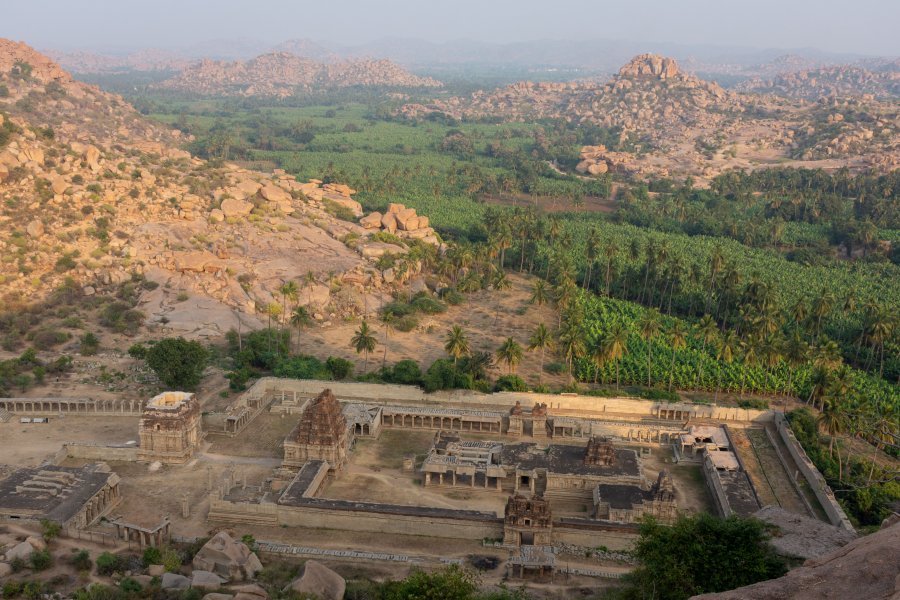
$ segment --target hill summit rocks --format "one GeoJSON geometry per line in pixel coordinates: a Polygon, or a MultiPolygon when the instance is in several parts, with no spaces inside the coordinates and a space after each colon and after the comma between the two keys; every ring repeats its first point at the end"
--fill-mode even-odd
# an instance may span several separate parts
{"type": "Polygon", "coordinates": [[[637,77],[652,76],[662,80],[670,79],[680,74],[678,66],[674,59],[653,54],[642,54],[635,57],[620,69],[619,74],[620,77],[637,77]]]}
{"type": "Polygon", "coordinates": [[[47,57],[39,53],[24,43],[0,38],[0,73],[8,73],[17,72],[23,65],[27,65],[30,70],[30,77],[43,83],[49,83],[53,81],[64,83],[72,81],[70,74],[65,71],[57,64],[47,57]]]}

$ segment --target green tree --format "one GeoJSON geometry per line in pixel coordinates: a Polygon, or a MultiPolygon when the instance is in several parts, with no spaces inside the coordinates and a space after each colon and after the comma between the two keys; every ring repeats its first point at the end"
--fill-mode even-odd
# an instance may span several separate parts
{"type": "Polygon", "coordinates": [[[453,357],[454,365],[456,365],[460,357],[470,354],[470,348],[468,338],[464,330],[459,325],[453,325],[446,335],[444,348],[448,355],[453,357]]]}
{"type": "Polygon", "coordinates": [[[384,600],[473,600],[478,588],[478,581],[474,574],[456,565],[453,565],[437,571],[429,572],[414,570],[406,579],[388,584],[383,595],[384,600]]]}
{"type": "Polygon", "coordinates": [[[356,350],[357,354],[364,353],[365,358],[364,367],[364,371],[367,371],[369,354],[375,349],[377,342],[367,322],[363,321],[351,339],[351,346],[356,350]]]}
{"type": "Polygon", "coordinates": [[[302,329],[308,326],[312,323],[312,319],[309,313],[307,306],[295,306],[290,317],[290,324],[297,329],[298,338],[297,341],[297,352],[300,353],[300,341],[302,329]]]}
{"type": "Polygon", "coordinates": [[[681,517],[671,527],[661,525],[651,518],[640,526],[640,536],[635,546],[634,554],[641,564],[626,579],[633,597],[660,600],[684,600],[694,595],[725,591],[780,576],[787,571],[782,560],[768,543],[765,525],[758,520],[733,516],[723,520],[703,512],[695,516],[681,517]]]}
{"type": "Polygon", "coordinates": [[[147,352],[147,364],[156,374],[163,383],[170,388],[188,390],[194,389],[199,383],[208,360],[208,352],[199,342],[186,340],[182,337],[164,339],[151,346],[147,352]]]}
{"type": "Polygon", "coordinates": [[[659,312],[655,309],[644,310],[638,324],[639,333],[647,345],[647,385],[652,387],[652,380],[651,376],[652,368],[652,353],[653,339],[659,335],[661,329],[659,312]]]}
{"type": "Polygon", "coordinates": [[[603,337],[602,344],[603,350],[607,360],[611,360],[615,363],[616,369],[616,389],[619,390],[619,375],[620,362],[622,358],[627,352],[628,329],[621,323],[616,321],[603,337]]]}
{"type": "Polygon", "coordinates": [[[509,336],[501,345],[496,352],[498,360],[506,363],[510,374],[514,372],[515,368],[521,361],[524,354],[521,345],[509,336]]]}
{"type": "Polygon", "coordinates": [[[674,380],[674,372],[676,351],[685,347],[687,342],[687,331],[681,321],[675,321],[669,332],[669,342],[672,349],[670,369],[669,385],[668,386],[669,391],[673,390],[674,380]]]}
{"type": "Polygon", "coordinates": [[[544,323],[540,323],[535,329],[529,339],[528,351],[540,350],[539,381],[540,385],[542,382],[545,353],[546,349],[552,349],[554,345],[554,341],[550,332],[544,323]]]}

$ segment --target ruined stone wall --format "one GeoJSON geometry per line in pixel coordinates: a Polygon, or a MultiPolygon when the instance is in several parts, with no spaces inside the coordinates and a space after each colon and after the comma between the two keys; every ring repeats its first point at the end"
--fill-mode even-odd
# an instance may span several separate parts
{"type": "Polygon", "coordinates": [[[778,432],[799,469],[801,473],[806,479],[827,515],[832,525],[851,531],[855,531],[849,519],[834,496],[833,492],[807,455],[791,430],[786,418],[782,413],[776,413],[775,422],[778,432]]]}
{"type": "Polygon", "coordinates": [[[603,526],[597,525],[591,526],[585,523],[576,523],[573,519],[572,523],[561,522],[554,525],[553,535],[554,543],[559,544],[568,544],[590,548],[595,548],[602,545],[613,551],[632,550],[634,542],[638,539],[638,531],[636,526],[630,527],[603,526]]]}
{"type": "Polygon", "coordinates": [[[706,454],[703,459],[703,464],[704,477],[711,491],[716,509],[719,516],[728,518],[733,512],[715,466],[706,454]]]}
{"type": "Polygon", "coordinates": [[[698,418],[720,420],[738,423],[769,422],[774,418],[774,411],[768,411],[678,403],[670,404],[638,399],[508,392],[484,394],[469,390],[444,391],[427,394],[420,388],[414,386],[287,379],[267,377],[257,381],[246,393],[258,396],[266,390],[293,392],[307,396],[317,396],[323,389],[330,388],[341,401],[359,401],[371,403],[390,403],[426,405],[455,405],[473,408],[496,407],[513,408],[518,400],[522,406],[532,405],[536,402],[546,403],[552,417],[553,410],[574,410],[588,412],[600,416],[604,413],[616,413],[610,417],[622,415],[655,416],[660,408],[682,411],[698,418]]]}

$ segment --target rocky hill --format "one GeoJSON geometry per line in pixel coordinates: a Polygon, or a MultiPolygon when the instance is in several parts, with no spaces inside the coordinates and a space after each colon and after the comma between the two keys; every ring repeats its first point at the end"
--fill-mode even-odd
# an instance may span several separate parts
{"type": "Polygon", "coordinates": [[[731,591],[694,596],[692,600],[842,600],[852,598],[865,598],[869,600],[894,600],[900,596],[900,524],[895,521],[893,525],[888,525],[877,532],[857,539],[843,547],[826,555],[808,560],[800,567],[792,570],[781,578],[765,581],[731,591]]]}
{"type": "Polygon", "coordinates": [[[881,99],[900,98],[900,69],[894,70],[871,71],[862,67],[847,65],[839,65],[807,70],[785,72],[768,79],[755,78],[738,84],[735,89],[741,92],[774,94],[787,97],[813,100],[829,96],[841,97],[868,96],[881,99]]]}
{"type": "Polygon", "coordinates": [[[614,149],[586,147],[580,171],[594,175],[614,170],[643,176],[690,175],[704,179],[731,168],[754,169],[774,164],[829,168],[839,167],[889,169],[900,166],[900,105],[894,100],[880,100],[870,95],[836,96],[814,102],[768,94],[738,93],[684,72],[673,59],[645,53],[632,59],[607,83],[519,83],[491,92],[477,92],[467,98],[453,98],[426,104],[403,105],[398,114],[414,120],[436,111],[457,119],[493,118],[514,121],[537,118],[556,118],[602,126],[619,133],[619,144],[614,149]]]}
{"type": "MultiPolygon", "coordinates": [[[[369,239],[373,233],[354,222],[363,212],[347,186],[298,181],[282,172],[259,173],[228,164],[211,165],[177,148],[182,135],[147,121],[120,98],[73,80],[53,62],[23,45],[0,40],[0,295],[5,303],[37,301],[64,284],[86,296],[109,294],[128,281],[150,281],[137,306],[151,322],[181,332],[215,336],[235,325],[240,314],[244,326],[265,321],[266,306],[279,300],[278,288],[287,280],[305,280],[304,301],[319,318],[359,313],[366,304],[372,307],[388,285],[374,262],[384,253],[404,255],[406,247],[369,239]]],[[[424,242],[438,243],[427,231],[424,242]]]]}
{"type": "Polygon", "coordinates": [[[224,61],[202,60],[190,66],[173,78],[157,84],[156,88],[206,95],[289,96],[298,91],[358,86],[415,87],[441,87],[441,83],[433,79],[415,76],[391,61],[367,59],[322,63],[285,52],[275,52],[262,55],[247,61],[224,61]]]}
{"type": "Polygon", "coordinates": [[[190,65],[193,61],[174,52],[150,48],[122,55],[109,55],[83,51],[64,52],[58,51],[50,51],[46,54],[67,71],[84,74],[109,73],[127,71],[178,71],[190,65]]]}

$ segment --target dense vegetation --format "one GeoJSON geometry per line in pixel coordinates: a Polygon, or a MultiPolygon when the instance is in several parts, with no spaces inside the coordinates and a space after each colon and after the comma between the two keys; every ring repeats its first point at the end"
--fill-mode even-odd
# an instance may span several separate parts
{"type": "Polygon", "coordinates": [[[662,526],[651,520],[643,523],[634,553],[641,565],[626,578],[626,588],[611,596],[624,599],[684,600],[694,595],[726,591],[783,575],[787,569],[783,561],[766,542],[769,536],[764,523],[756,520],[733,517],[721,519],[703,513],[690,517],[682,517],[672,526],[662,526]]]}

